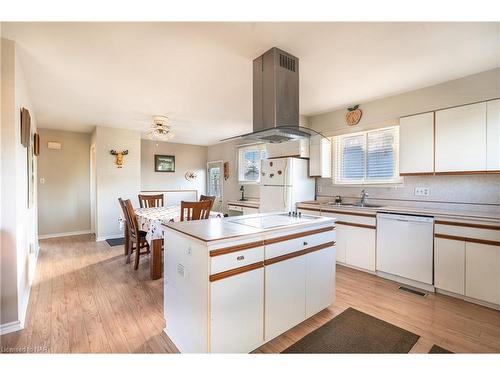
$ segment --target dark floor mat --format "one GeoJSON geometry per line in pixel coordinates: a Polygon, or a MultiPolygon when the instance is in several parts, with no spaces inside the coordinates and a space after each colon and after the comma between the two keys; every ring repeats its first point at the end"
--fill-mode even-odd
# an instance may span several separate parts
{"type": "Polygon", "coordinates": [[[419,336],[396,326],[352,308],[349,308],[319,328],[309,334],[282,352],[284,353],[408,353],[420,337],[419,336]]]}
{"type": "Polygon", "coordinates": [[[123,237],[121,238],[107,239],[106,242],[111,246],[115,246],[124,245],[124,239],[123,237]]]}
{"type": "Polygon", "coordinates": [[[429,352],[429,354],[452,354],[454,353],[437,345],[433,345],[429,352]]]}

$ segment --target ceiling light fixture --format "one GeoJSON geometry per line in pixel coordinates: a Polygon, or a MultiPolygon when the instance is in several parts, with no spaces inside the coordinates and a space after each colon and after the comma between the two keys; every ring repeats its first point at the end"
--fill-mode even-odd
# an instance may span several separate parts
{"type": "Polygon", "coordinates": [[[174,135],[168,122],[168,116],[153,116],[153,123],[148,133],[149,137],[153,140],[162,141],[167,141],[173,137],[174,135]]]}

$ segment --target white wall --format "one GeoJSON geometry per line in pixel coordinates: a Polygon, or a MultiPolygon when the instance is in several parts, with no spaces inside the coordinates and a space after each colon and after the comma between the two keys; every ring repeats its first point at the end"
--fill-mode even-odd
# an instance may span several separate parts
{"type": "Polygon", "coordinates": [[[39,236],[45,236],[57,234],[90,232],[90,133],[85,133],[48,129],[39,129],[40,139],[40,155],[38,159],[38,210],[39,236]],[[61,142],[62,146],[60,150],[48,149],[47,145],[49,141],[61,142]],[[44,183],[39,183],[43,177],[44,183]],[[54,216],[54,210],[59,214],[54,216]]]}
{"type": "MultiPolygon", "coordinates": [[[[28,188],[27,149],[20,144],[20,110],[22,106],[30,109],[32,133],[36,132],[36,116],[30,100],[21,64],[17,56],[15,43],[11,41],[2,39],[2,59],[1,70],[2,82],[1,86],[2,96],[1,127],[2,131],[1,146],[1,186],[1,212],[2,220],[1,235],[1,333],[23,328],[26,311],[32,279],[34,274],[38,250],[37,229],[37,201],[36,182],[34,186],[34,200],[32,208],[28,208],[28,188]]],[[[35,177],[36,181],[36,156],[35,158],[35,177]]]]}
{"type": "MultiPolygon", "coordinates": [[[[453,106],[500,97],[500,68],[440,84],[362,104],[359,106],[363,111],[363,116],[359,124],[353,127],[348,127],[345,123],[345,109],[340,110],[309,117],[310,127],[329,135],[334,135],[366,129],[379,127],[389,124],[398,124],[400,117],[416,113],[431,111],[446,107],[453,106]]],[[[404,177],[404,186],[390,187],[379,187],[371,185],[366,187],[371,199],[396,200],[401,204],[416,204],[437,205],[444,204],[448,207],[458,209],[479,210],[497,210],[500,206],[500,175],[468,175],[466,176],[426,176],[404,177]],[[430,195],[426,197],[415,197],[413,189],[418,186],[429,187],[430,195]]],[[[324,197],[331,197],[337,195],[356,200],[362,187],[353,187],[334,185],[331,179],[317,179],[317,185],[321,192],[317,195],[324,197]]]]}
{"type": "MultiPolygon", "coordinates": [[[[118,218],[123,216],[119,205],[118,198],[131,199],[134,206],[138,206],[137,196],[141,188],[141,135],[139,131],[97,126],[95,136],[97,167],[97,181],[96,236],[98,240],[122,236],[123,232],[119,226],[118,218]],[[128,155],[124,156],[124,163],[123,168],[118,168],[115,164],[115,156],[110,154],[110,150],[122,151],[129,150],[128,155]]],[[[93,142],[93,135],[90,140],[93,142]]]]}
{"type": "Polygon", "coordinates": [[[205,194],[206,188],[206,177],[207,147],[166,142],[159,142],[143,139],[141,142],[141,185],[143,191],[173,190],[197,189],[198,195],[205,194]],[[154,154],[165,155],[174,155],[176,164],[175,172],[155,172],[154,167],[154,154]],[[186,180],[185,175],[186,171],[194,171],[198,177],[192,181],[186,180]]]}

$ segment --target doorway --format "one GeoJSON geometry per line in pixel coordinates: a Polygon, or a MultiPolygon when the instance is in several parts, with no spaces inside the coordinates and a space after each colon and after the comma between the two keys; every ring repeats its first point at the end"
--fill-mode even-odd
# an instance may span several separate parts
{"type": "Polygon", "coordinates": [[[213,209],[214,211],[223,212],[223,160],[218,161],[211,161],[207,163],[207,195],[214,196],[216,197],[213,209]]]}

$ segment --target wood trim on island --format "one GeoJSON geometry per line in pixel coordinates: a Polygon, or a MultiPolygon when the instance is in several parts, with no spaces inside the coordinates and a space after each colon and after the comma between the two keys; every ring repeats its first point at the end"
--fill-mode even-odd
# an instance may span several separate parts
{"type": "Polygon", "coordinates": [[[500,246],[500,241],[487,240],[475,238],[466,237],[450,235],[442,234],[435,234],[434,238],[450,239],[448,240],[464,241],[474,243],[484,244],[489,245],[496,246],[500,246]]]}
{"type": "Polygon", "coordinates": [[[209,276],[209,281],[212,282],[233,276],[250,271],[260,268],[264,267],[264,262],[260,261],[261,262],[258,262],[247,265],[233,269],[214,274],[209,276]]]}
{"type": "Polygon", "coordinates": [[[329,227],[325,227],[308,231],[297,233],[292,234],[274,238],[272,238],[264,240],[264,245],[275,244],[273,243],[283,242],[289,240],[303,237],[311,235],[325,232],[330,231],[335,229],[334,225],[329,227]]]}
{"type": "Polygon", "coordinates": [[[376,226],[364,224],[354,223],[341,221],[337,221],[336,224],[341,225],[343,225],[357,227],[371,229],[376,229],[376,226]]]}
{"type": "Polygon", "coordinates": [[[259,240],[261,241],[258,241],[242,244],[229,247],[212,250],[210,252],[210,257],[213,257],[235,252],[252,248],[259,247],[264,245],[264,240],[259,240]]]}
{"type": "Polygon", "coordinates": [[[336,243],[333,241],[326,243],[315,246],[301,250],[289,253],[279,256],[264,260],[264,265],[266,266],[274,264],[283,261],[300,256],[316,251],[331,247],[335,245],[335,244],[336,243]]]}

